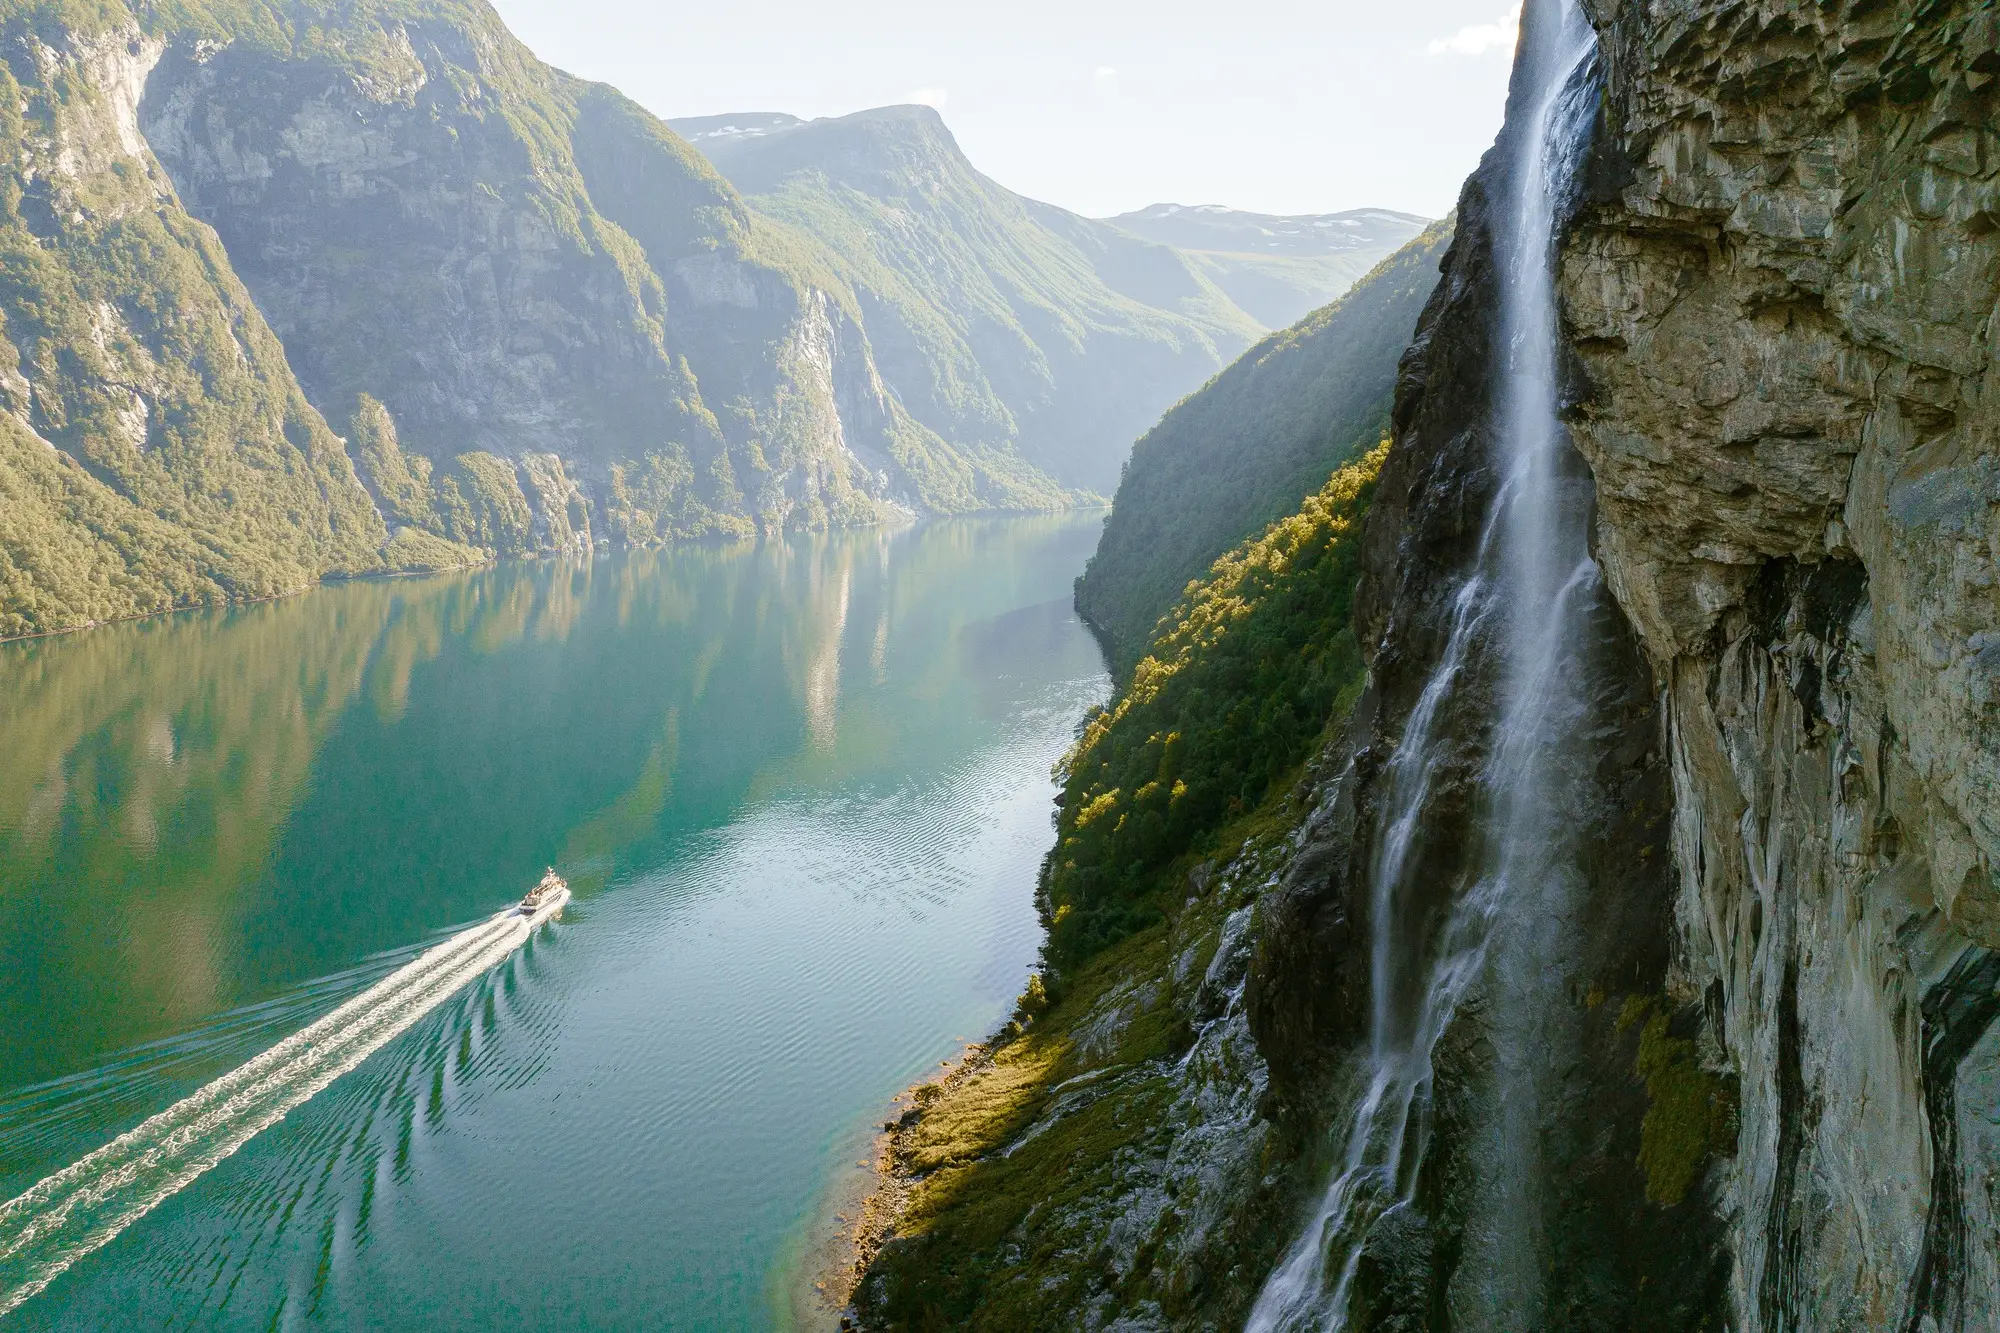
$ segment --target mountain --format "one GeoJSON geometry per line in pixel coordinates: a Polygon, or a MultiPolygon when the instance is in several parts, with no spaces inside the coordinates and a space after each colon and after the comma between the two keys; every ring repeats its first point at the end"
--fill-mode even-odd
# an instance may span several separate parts
{"type": "Polygon", "coordinates": [[[813,239],[823,263],[853,289],[883,380],[915,419],[946,439],[1009,449],[1062,483],[1107,493],[1115,486],[1129,445],[1161,412],[1224,365],[1264,331],[1187,258],[1166,246],[1011,192],[974,170],[934,109],[902,105],[809,122],[768,112],[673,121],[761,214],[813,239]]]}
{"type": "Polygon", "coordinates": [[[700,154],[613,89],[573,79],[538,62],[479,0],[385,0],[324,11],[303,1],[125,7],[35,0],[0,17],[6,80],[0,87],[0,322],[0,495],[0,634],[39,632],[201,602],[274,595],[328,577],[620,542],[877,521],[892,514],[1063,506],[1071,495],[996,438],[945,440],[906,412],[878,372],[856,291],[825,266],[821,247],[752,212],[700,154]]]}
{"type": "Polygon", "coordinates": [[[1294,509],[1339,465],[1363,453],[1387,433],[1399,357],[1437,280],[1438,266],[1453,229],[1449,219],[1432,225],[1379,265],[1336,302],[1257,345],[1198,392],[1179,403],[1135,445],[1100,542],[1076,589],[1077,607],[1105,643],[1115,674],[1127,676],[1151,639],[1157,622],[1187,586],[1225,552],[1294,509]]]}
{"type": "Polygon", "coordinates": [[[1157,625],[1146,657],[1062,765],[1057,845],[1039,886],[1050,944],[1009,1025],[913,1103],[889,1137],[893,1171],[855,1292],[860,1328],[1066,1328],[1979,1329],[2000,1327],[1999,1136],[1992,1121],[2000,1070],[2000,388],[1992,315],[2000,303],[2000,18],[1986,1],[1644,5],[1528,0],[1505,129],[1461,194],[1450,247],[1398,373],[1388,451],[1363,496],[1325,495],[1215,565],[1157,625]],[[1536,252],[1504,239],[1542,201],[1553,202],[1549,357],[1509,334],[1536,252]],[[1510,406],[1535,374],[1566,427],[1543,471],[1510,406]],[[1350,635],[1363,670],[1334,691],[1350,635]],[[1576,539],[1554,564],[1534,535],[1576,539]]]}
{"type": "Polygon", "coordinates": [[[1304,811],[1291,794],[1305,761],[1361,695],[1363,659],[1351,625],[1362,532],[1386,451],[1378,449],[1340,469],[1295,512],[1230,552],[1187,589],[1120,698],[1093,716],[1061,768],[1056,834],[1037,897],[1048,932],[1043,967],[996,1041],[972,1051],[958,1072],[918,1094],[917,1111],[892,1132],[888,1160],[899,1184],[889,1209],[864,1223],[865,1273],[854,1294],[862,1328],[1064,1329],[1089,1326],[1080,1311],[1105,1307],[1177,1317],[1128,1321],[1133,1328],[1242,1328],[1250,1281],[1283,1242],[1290,1215],[1284,1190],[1251,1183],[1301,1149],[1256,1115],[1261,1062],[1230,992],[1240,987],[1257,871],[1277,864],[1304,811]]]}
{"type": "Polygon", "coordinates": [[[362,488],[351,459],[290,371],[283,348],[229,265],[216,236],[179,207],[170,181],[144,147],[135,115],[145,77],[163,47],[121,10],[72,30],[58,8],[13,8],[0,26],[0,331],[0,636],[36,632],[200,602],[276,596],[330,574],[475,560],[477,553],[419,535],[392,534],[362,488]]]}
{"type": "Polygon", "coordinates": [[[1232,209],[1224,206],[1162,203],[1106,220],[1137,236],[1176,247],[1189,255],[1233,301],[1268,327],[1283,328],[1337,297],[1381,259],[1416,236],[1430,220],[1392,210],[1364,209],[1328,214],[1275,216],[1232,209]]]}

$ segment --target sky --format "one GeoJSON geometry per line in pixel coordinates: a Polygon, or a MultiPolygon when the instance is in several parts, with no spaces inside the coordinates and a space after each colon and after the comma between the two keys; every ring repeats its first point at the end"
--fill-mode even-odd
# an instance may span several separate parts
{"type": "Polygon", "coordinates": [[[494,0],[508,25],[543,59],[579,76],[609,82],[661,117],[778,110],[813,119],[908,101],[935,105],[976,167],[1016,191],[1095,217],[1160,203],[1215,203],[1281,215],[1377,206],[1441,216],[1499,127],[1516,20],[1507,0],[1202,0],[1018,0],[980,5],[943,0],[667,0],[494,0]]]}

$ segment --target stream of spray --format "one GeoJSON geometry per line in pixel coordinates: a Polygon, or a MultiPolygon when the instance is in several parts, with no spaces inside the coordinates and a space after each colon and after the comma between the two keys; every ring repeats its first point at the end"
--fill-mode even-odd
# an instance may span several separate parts
{"type": "Polygon", "coordinates": [[[35,1295],[73,1264],[96,1250],[347,1072],[518,949],[532,932],[531,918],[509,911],[451,936],[300,1031],[0,1206],[0,1317],[35,1295]]]}
{"type": "Polygon", "coordinates": [[[1479,1145],[1481,1173],[1459,1267],[1488,1327],[1512,1330],[1541,1324],[1542,1243],[1535,1146],[1547,978],[1559,968],[1560,923],[1579,888],[1572,832],[1585,791],[1575,736],[1584,714],[1583,641],[1601,580],[1588,551],[1588,492],[1565,464],[1571,448],[1558,418],[1557,319],[1553,270],[1557,233],[1596,111],[1595,35],[1574,0],[1529,0],[1515,77],[1508,195],[1494,211],[1504,367],[1495,415],[1500,482],[1484,522],[1471,570],[1452,601],[1448,644],[1410,715],[1388,765],[1370,879],[1372,932],[1370,1049],[1333,1177],[1300,1235],[1268,1280],[1249,1316],[1246,1333],[1294,1333],[1345,1328],[1364,1242],[1378,1218],[1411,1204],[1429,1135],[1434,1051],[1469,988],[1477,982],[1492,1003],[1499,1118],[1479,1145]],[[1425,932],[1416,913],[1399,911],[1436,777],[1454,740],[1437,735],[1440,712],[1476,657],[1491,653],[1497,705],[1481,783],[1480,877],[1454,901],[1442,928],[1425,932]]]}

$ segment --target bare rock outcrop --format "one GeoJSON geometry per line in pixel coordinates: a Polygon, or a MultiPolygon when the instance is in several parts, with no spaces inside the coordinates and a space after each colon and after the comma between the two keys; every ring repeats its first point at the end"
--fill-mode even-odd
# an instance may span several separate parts
{"type": "Polygon", "coordinates": [[[1803,5],[1766,0],[1644,5],[1598,2],[1610,79],[1597,194],[1563,253],[1562,302],[1583,383],[1571,427],[1598,480],[1600,560],[1657,673],[1675,789],[1676,991],[1708,1013],[1707,1060],[1742,1080],[1738,1154],[1714,1181],[1729,1228],[1736,1311],[1745,1329],[1987,1328],[2000,1319],[2000,1131],[1994,1127],[2000,864],[2000,373],[1994,346],[2000,311],[2000,22],[1976,3],[1803,5]]]}

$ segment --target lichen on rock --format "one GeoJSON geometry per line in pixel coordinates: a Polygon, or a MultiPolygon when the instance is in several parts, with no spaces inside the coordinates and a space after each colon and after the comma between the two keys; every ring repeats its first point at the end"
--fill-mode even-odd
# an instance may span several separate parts
{"type": "Polygon", "coordinates": [[[1938,1085],[1985,1079],[1970,1037],[1958,1063],[1927,1062],[1926,1006],[1971,952],[2000,942],[2000,710],[1987,643],[2000,629],[1995,326],[2000,300],[2000,240],[1989,219],[2000,181],[1994,78],[2000,67],[1991,8],[1973,4],[1799,6],[1770,0],[1726,0],[1671,9],[1597,5],[1611,72],[1598,194],[1563,252],[1563,304],[1581,375],[1572,429],[1599,482],[1601,560],[1661,680],[1675,788],[1677,1002],[1709,1009],[1718,1064],[1742,1080],[1740,1148],[1716,1201],[1730,1222],[1734,1302],[1745,1327],[1981,1327],[2000,1317],[2000,1270],[1985,1184],[2000,1168],[1986,1139],[1937,1122],[1938,1085]]]}

